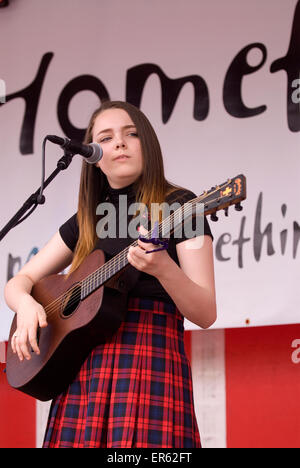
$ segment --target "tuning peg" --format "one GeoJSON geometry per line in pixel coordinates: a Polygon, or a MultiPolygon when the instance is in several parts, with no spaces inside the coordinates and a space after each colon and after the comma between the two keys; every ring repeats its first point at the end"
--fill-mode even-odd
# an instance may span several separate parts
{"type": "Polygon", "coordinates": [[[243,208],[240,203],[237,203],[235,206],[235,210],[240,211],[244,210],[243,209],[243,208]]]}
{"type": "Polygon", "coordinates": [[[218,221],[218,218],[214,212],[211,216],[211,221],[215,222],[218,221]]]}
{"type": "Polygon", "coordinates": [[[228,217],[228,211],[229,207],[225,207],[227,208],[224,208],[225,216],[228,217]]]}

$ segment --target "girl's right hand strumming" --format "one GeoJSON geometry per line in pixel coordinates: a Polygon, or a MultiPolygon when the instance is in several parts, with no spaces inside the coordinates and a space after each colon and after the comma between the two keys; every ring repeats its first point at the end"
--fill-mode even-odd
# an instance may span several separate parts
{"type": "Polygon", "coordinates": [[[20,301],[17,313],[17,328],[11,339],[11,346],[14,353],[16,352],[21,362],[25,357],[28,361],[31,357],[30,346],[36,354],[40,354],[40,352],[37,341],[37,336],[38,326],[42,328],[47,326],[47,320],[44,308],[28,294],[25,294],[20,301]]]}

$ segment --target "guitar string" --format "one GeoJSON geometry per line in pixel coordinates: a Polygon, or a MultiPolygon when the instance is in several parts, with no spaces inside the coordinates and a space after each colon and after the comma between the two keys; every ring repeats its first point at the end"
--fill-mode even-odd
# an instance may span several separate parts
{"type": "MultiPolygon", "coordinates": [[[[69,307],[70,306],[75,303],[78,299],[80,295],[80,292],[82,285],[86,291],[91,287],[94,282],[103,276],[104,278],[113,271],[117,263],[120,265],[127,257],[128,251],[130,246],[128,246],[121,252],[115,257],[106,262],[105,267],[103,271],[99,271],[104,265],[94,272],[89,275],[83,280],[79,282],[72,287],[66,292],[55,300],[46,306],[45,310],[49,318],[53,308],[55,309],[57,304],[58,306],[64,300],[66,301],[69,296],[72,295],[72,291],[77,290],[79,291],[72,296],[72,300],[68,302],[69,307]]],[[[130,245],[132,246],[137,246],[138,244],[137,240],[130,245]]],[[[145,236],[149,238],[153,231],[153,229],[145,236]]],[[[111,278],[107,278],[106,281],[107,281],[111,278]]],[[[54,309],[53,312],[57,312],[54,309]]]]}
{"type": "MultiPolygon", "coordinates": [[[[188,216],[192,213],[194,205],[199,201],[202,200],[208,195],[206,191],[203,194],[198,197],[196,197],[183,205],[171,215],[167,219],[163,220],[160,226],[163,230],[165,226],[169,224],[169,219],[173,217],[176,221],[180,213],[180,218],[178,221],[182,222],[182,212],[188,216]],[[186,205],[188,209],[184,210],[184,205],[186,205]]],[[[121,264],[120,260],[124,261],[127,257],[128,250],[130,246],[129,246],[121,252],[112,259],[108,263],[113,262],[108,265],[109,274],[112,266],[113,268],[117,263],[121,264]]],[[[98,276],[96,276],[97,280],[101,275],[101,271],[100,270],[102,267],[95,272],[90,274],[84,281],[86,282],[87,278],[89,278],[92,282],[95,278],[95,275],[98,271],[98,276]]],[[[215,192],[223,187],[219,186],[215,191],[215,192]]],[[[138,245],[137,241],[130,245],[138,245]]],[[[147,234],[149,239],[149,235],[153,232],[151,231],[147,234]]],[[[219,197],[216,199],[210,200],[210,202],[217,200],[219,197]]],[[[228,186],[228,182],[223,184],[228,186]]],[[[209,195],[211,196],[214,192],[211,192],[209,195]]],[[[89,282],[87,282],[87,286],[89,286],[89,282]]]]}
{"type": "MultiPolygon", "coordinates": [[[[66,301],[71,294],[72,300],[67,302],[68,306],[73,305],[77,300],[81,298],[81,287],[85,281],[85,289],[92,285],[95,290],[95,279],[97,280],[103,276],[104,276],[101,271],[104,265],[100,268],[80,282],[76,284],[65,293],[57,298],[56,300],[46,306],[45,310],[47,309],[46,314],[48,311],[48,317],[57,310],[56,307],[57,304],[62,302],[62,298],[66,301]],[[73,293],[77,290],[76,294],[73,293]]],[[[111,271],[116,264],[116,263],[120,263],[120,259],[124,260],[125,258],[127,261],[127,255],[129,246],[112,259],[105,265],[108,267],[103,269],[111,273],[111,271]],[[114,259],[119,256],[119,261],[114,259]]],[[[184,205],[188,205],[188,208],[191,212],[196,199],[201,197],[196,197],[196,198],[183,205],[177,210],[173,213],[171,217],[175,218],[176,213],[182,212],[184,205]]],[[[165,221],[169,222],[168,217],[161,223],[161,227],[165,221]]],[[[136,240],[132,245],[138,245],[136,240]]],[[[211,200],[211,202],[216,200],[221,197],[217,197],[219,198],[211,200]]],[[[152,231],[147,234],[148,238],[152,231]]],[[[102,283],[105,283],[109,278],[102,283]]],[[[204,197],[207,193],[202,196],[204,197]]]]}
{"type": "MultiPolygon", "coordinates": [[[[95,278],[97,280],[103,276],[101,270],[104,266],[103,264],[102,267],[91,274],[83,280],[74,285],[74,286],[62,295],[52,302],[45,307],[45,310],[48,317],[57,312],[56,306],[62,303],[62,299],[66,301],[71,294],[72,299],[66,305],[70,306],[77,302],[81,297],[81,287],[84,281],[85,283],[87,279],[89,279],[85,287],[95,286],[95,278]],[[72,292],[79,290],[72,297],[72,292]]],[[[201,196],[194,198],[196,199],[191,200],[183,205],[179,208],[161,223],[161,228],[165,221],[169,222],[168,218],[175,218],[176,213],[182,212],[186,204],[187,206],[185,213],[189,215],[191,213],[186,213],[188,210],[192,212],[193,207],[197,199],[203,199],[207,195],[207,191],[201,196]]],[[[111,273],[111,271],[116,264],[116,263],[120,263],[120,260],[115,260],[118,256],[124,261],[127,257],[128,250],[130,246],[128,246],[121,252],[115,257],[105,264],[108,267],[105,270],[111,273]]],[[[210,200],[210,202],[217,201],[220,197],[210,200]]],[[[152,234],[152,230],[147,234],[148,238],[152,234]]],[[[138,245],[137,241],[130,245],[138,245]]],[[[208,194],[212,196],[212,193],[208,194]]],[[[108,278],[106,281],[111,278],[108,278]]]]}
{"type": "MultiPolygon", "coordinates": [[[[67,299],[71,294],[72,300],[66,303],[69,306],[73,305],[81,296],[81,287],[83,286],[87,291],[92,285],[95,286],[95,281],[99,280],[101,277],[105,277],[107,273],[111,273],[114,269],[115,265],[120,264],[126,260],[130,245],[121,252],[107,262],[94,272],[89,275],[83,280],[79,282],[72,287],[68,291],[61,295],[45,307],[45,311],[48,317],[57,311],[56,306],[67,300],[67,299]],[[78,290],[72,297],[72,292],[78,290]],[[101,271],[104,266],[105,268],[101,271]]],[[[171,221],[176,218],[178,214],[182,215],[183,211],[185,216],[189,216],[192,212],[194,205],[205,198],[208,194],[205,192],[200,196],[195,198],[184,204],[161,223],[160,227],[163,229],[165,224],[169,224],[169,220],[171,217],[171,221]],[[188,207],[184,210],[184,206],[188,207]]],[[[153,231],[152,229],[145,237],[149,238],[153,231]]],[[[137,246],[139,242],[135,241],[130,246],[137,246]]],[[[217,198],[210,200],[211,203],[221,198],[217,196],[217,198]]],[[[210,197],[214,192],[209,193],[210,197]]],[[[106,282],[111,278],[107,278],[106,282]]],[[[181,217],[179,222],[182,222],[181,217]]]]}
{"type": "MultiPolygon", "coordinates": [[[[178,218],[178,214],[182,215],[182,211],[184,211],[184,214],[188,216],[192,213],[194,205],[199,201],[206,197],[207,193],[208,192],[204,192],[200,197],[196,197],[183,205],[171,215],[167,218],[163,220],[160,226],[163,230],[165,226],[169,224],[169,219],[173,217],[174,218],[178,218]],[[184,210],[184,205],[186,205],[188,209],[184,210]]],[[[127,256],[128,250],[130,246],[128,246],[121,252],[108,262],[107,263],[113,262],[109,267],[114,266],[122,260],[123,261],[127,256]],[[122,257],[123,254],[123,259],[122,257]]],[[[85,281],[90,277],[93,281],[95,273],[99,272],[101,276],[100,268],[95,272],[90,274],[84,281],[85,281]]],[[[138,245],[137,241],[130,245],[138,245]]],[[[178,221],[182,222],[181,215],[178,221]]],[[[219,197],[216,199],[210,200],[210,202],[217,200],[219,197]]],[[[152,231],[147,234],[148,238],[152,231]]],[[[213,195],[212,191],[209,195],[213,195]]],[[[226,186],[229,183],[225,183],[226,186]]],[[[222,187],[218,187],[218,191],[219,189],[222,187]]]]}

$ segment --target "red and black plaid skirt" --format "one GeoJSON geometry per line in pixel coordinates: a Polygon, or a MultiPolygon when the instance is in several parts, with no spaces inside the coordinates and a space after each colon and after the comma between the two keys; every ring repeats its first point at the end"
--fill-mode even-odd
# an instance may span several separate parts
{"type": "Polygon", "coordinates": [[[190,365],[185,353],[183,318],[175,305],[161,301],[142,298],[129,298],[126,320],[108,342],[95,348],[83,364],[77,376],[66,392],[60,395],[52,402],[44,442],[44,448],[64,447],[69,448],[193,448],[200,447],[200,438],[194,409],[191,372],[190,365]]]}

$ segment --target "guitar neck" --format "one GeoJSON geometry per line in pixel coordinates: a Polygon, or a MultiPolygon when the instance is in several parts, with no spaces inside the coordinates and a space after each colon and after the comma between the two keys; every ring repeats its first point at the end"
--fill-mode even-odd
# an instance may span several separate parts
{"type": "MultiPolygon", "coordinates": [[[[154,234],[160,238],[168,238],[180,228],[181,233],[183,222],[188,219],[197,216],[205,216],[211,214],[223,209],[227,210],[230,205],[236,205],[237,210],[241,210],[240,202],[246,198],[246,178],[242,174],[232,179],[226,180],[226,182],[207,191],[180,206],[167,216],[143,237],[150,239],[154,234]]],[[[81,300],[103,285],[123,269],[129,264],[127,257],[130,246],[138,246],[138,242],[136,239],[134,242],[119,253],[82,281],[81,290],[81,300]]],[[[176,207],[176,202],[169,207],[169,211],[175,205],[176,207]]]]}

